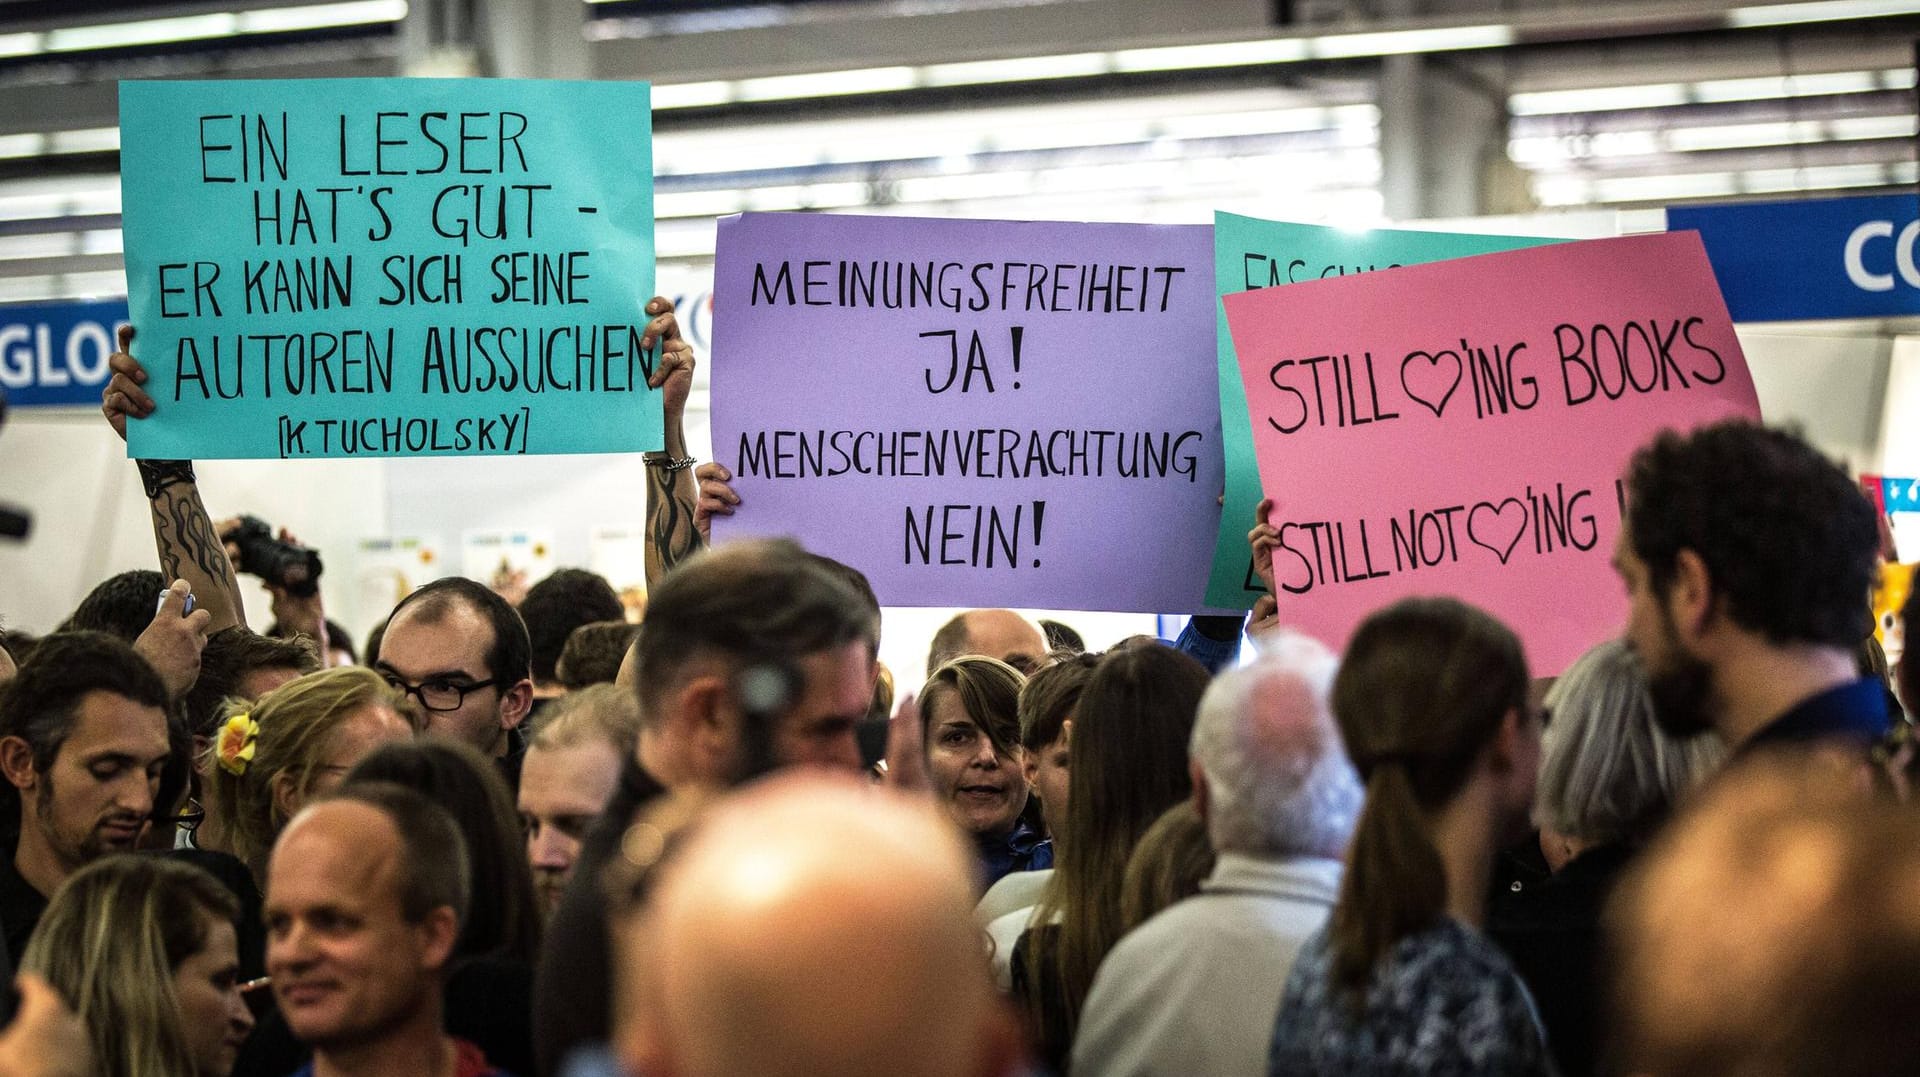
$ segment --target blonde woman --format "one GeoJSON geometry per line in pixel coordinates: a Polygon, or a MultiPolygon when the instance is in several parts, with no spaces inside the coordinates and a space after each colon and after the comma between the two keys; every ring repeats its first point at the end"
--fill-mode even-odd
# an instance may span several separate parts
{"type": "Polygon", "coordinates": [[[231,892],[204,871],[178,860],[140,855],[114,855],[79,869],[58,889],[26,948],[20,967],[43,976],[73,1008],[86,1029],[99,1077],[227,1077],[254,1021],[239,988],[235,921],[239,905],[231,892]]]}
{"type": "Polygon", "coordinates": [[[246,864],[262,887],[269,852],[278,833],[305,804],[337,786],[348,770],[383,744],[412,739],[422,724],[418,713],[407,698],[388,686],[380,675],[364,667],[341,667],[301,677],[267,694],[254,704],[231,703],[202,764],[207,786],[206,817],[195,836],[198,847],[230,853],[246,864]]]}

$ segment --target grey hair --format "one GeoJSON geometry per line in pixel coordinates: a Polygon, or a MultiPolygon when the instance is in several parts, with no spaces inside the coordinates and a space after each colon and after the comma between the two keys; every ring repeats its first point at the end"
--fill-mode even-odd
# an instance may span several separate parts
{"type": "Polygon", "coordinates": [[[1199,765],[1206,781],[1209,837],[1216,851],[1265,856],[1303,855],[1337,857],[1343,853],[1356,824],[1364,793],[1330,712],[1329,694],[1339,661],[1325,646],[1303,635],[1284,631],[1263,641],[1262,656],[1249,666],[1225,673],[1211,684],[1200,703],[1190,745],[1191,758],[1199,765]]]}
{"type": "Polygon", "coordinates": [[[1534,816],[1536,824],[1565,836],[1593,844],[1636,842],[1645,838],[1694,784],[1719,767],[1727,753],[1717,734],[1682,740],[1664,733],[1655,722],[1644,669],[1625,643],[1616,639],[1594,647],[1579,658],[1554,684],[1544,700],[1551,716],[1543,737],[1534,816]]]}

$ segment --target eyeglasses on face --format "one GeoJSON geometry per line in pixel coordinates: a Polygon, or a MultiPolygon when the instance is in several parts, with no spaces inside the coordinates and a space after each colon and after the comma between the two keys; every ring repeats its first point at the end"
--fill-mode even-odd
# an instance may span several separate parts
{"type": "Polygon", "coordinates": [[[503,687],[503,682],[497,679],[473,682],[436,678],[417,683],[409,683],[389,672],[382,672],[382,677],[390,687],[418,700],[423,708],[432,712],[450,712],[460,708],[468,694],[489,687],[503,687]]]}

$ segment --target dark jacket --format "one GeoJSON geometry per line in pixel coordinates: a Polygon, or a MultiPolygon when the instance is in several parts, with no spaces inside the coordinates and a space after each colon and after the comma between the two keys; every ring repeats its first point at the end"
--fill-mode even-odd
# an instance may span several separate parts
{"type": "Polygon", "coordinates": [[[1621,844],[1587,849],[1555,873],[1548,873],[1536,839],[1504,855],[1488,907],[1486,934],[1506,952],[1537,1003],[1548,1046],[1562,1074],[1569,1077],[1596,1073],[1605,1044],[1602,1036],[1600,962],[1601,948],[1600,917],[1606,901],[1630,860],[1633,851],[1621,844]]]}

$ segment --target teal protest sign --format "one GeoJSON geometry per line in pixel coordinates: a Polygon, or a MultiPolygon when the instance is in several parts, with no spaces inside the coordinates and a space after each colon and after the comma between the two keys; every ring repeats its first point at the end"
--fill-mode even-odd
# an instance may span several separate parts
{"type": "MultiPolygon", "coordinates": [[[[1215,213],[1215,290],[1223,297],[1248,290],[1556,243],[1553,239],[1376,229],[1364,231],[1257,219],[1226,213],[1215,213]]],[[[1265,589],[1252,574],[1246,535],[1262,493],[1245,390],[1222,304],[1216,304],[1218,376],[1225,460],[1225,498],[1205,599],[1210,607],[1248,609],[1265,589]]],[[[1325,390],[1331,398],[1344,390],[1330,383],[1325,390]]]]}
{"type": "Polygon", "coordinates": [[[649,90],[645,83],[405,79],[122,83],[120,96],[124,228],[130,316],[157,411],[129,429],[129,454],[149,458],[266,458],[616,452],[660,448],[661,411],[647,386],[657,356],[641,346],[654,269],[649,90]]]}

